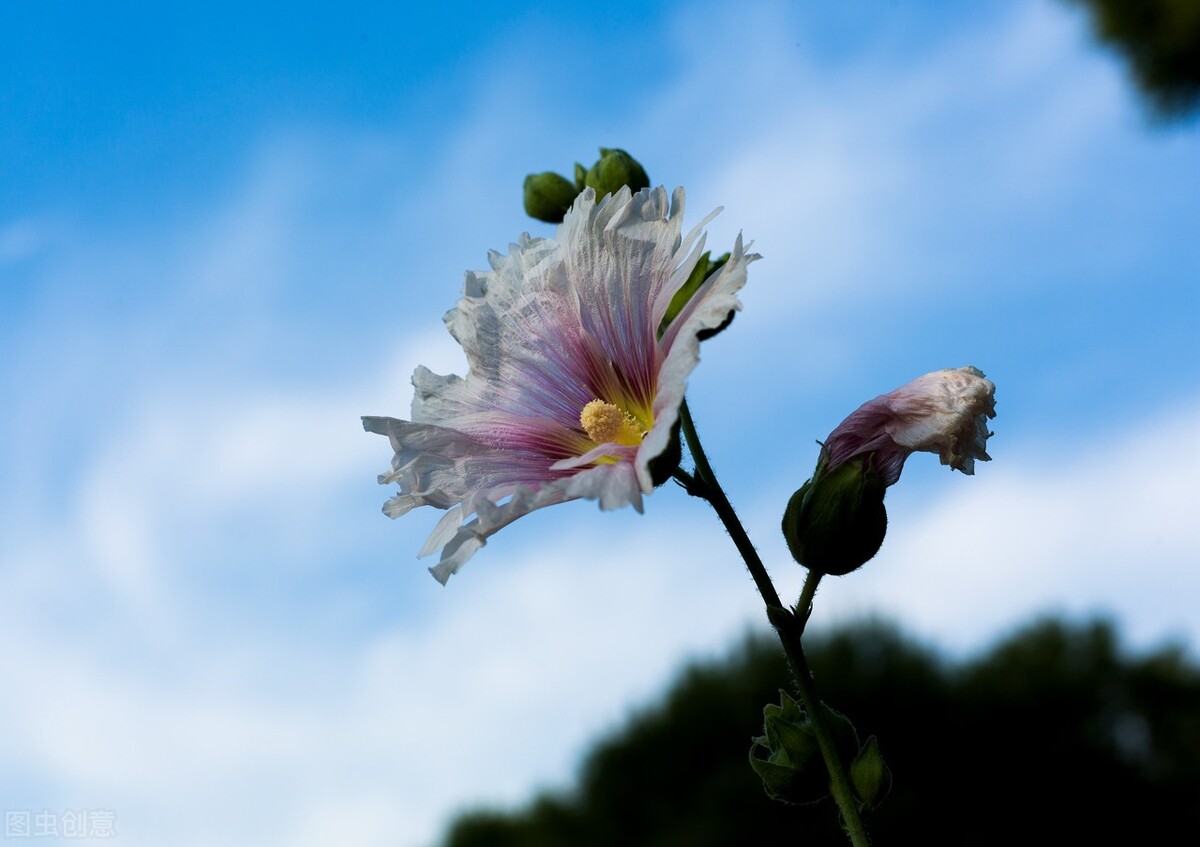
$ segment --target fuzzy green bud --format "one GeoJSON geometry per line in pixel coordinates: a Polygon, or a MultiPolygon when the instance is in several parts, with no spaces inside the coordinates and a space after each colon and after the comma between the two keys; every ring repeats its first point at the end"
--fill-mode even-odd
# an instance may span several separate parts
{"type": "Polygon", "coordinates": [[[600,148],[601,157],[585,174],[585,184],[595,190],[598,199],[616,192],[623,186],[629,186],[630,190],[635,193],[650,185],[649,177],[641,164],[625,151],[617,148],[600,148]]]}
{"type": "Polygon", "coordinates": [[[560,223],[572,205],[579,192],[571,182],[559,174],[552,172],[537,173],[526,176],[524,183],[524,207],[527,214],[538,220],[551,223],[560,223]]]}
{"type": "Polygon", "coordinates": [[[791,497],[784,514],[782,529],[790,551],[797,562],[821,574],[843,575],[857,569],[877,553],[882,544],[887,528],[886,512],[883,501],[887,486],[880,474],[870,468],[867,457],[855,457],[829,471],[824,451],[814,476],[791,497]]]}
{"type": "Polygon", "coordinates": [[[767,704],[764,710],[764,735],[753,739],[750,751],[750,765],[763,781],[765,791],[772,799],[799,804],[816,803],[830,794],[828,777],[821,755],[819,745],[808,717],[796,701],[781,690],[781,704],[767,704]]]}

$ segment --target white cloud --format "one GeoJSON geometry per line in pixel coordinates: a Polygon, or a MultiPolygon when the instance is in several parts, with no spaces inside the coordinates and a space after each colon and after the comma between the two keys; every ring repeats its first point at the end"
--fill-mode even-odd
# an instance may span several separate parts
{"type": "MultiPolygon", "coordinates": [[[[445,590],[411,563],[420,614],[396,618],[366,637],[335,646],[286,629],[223,634],[210,641],[195,632],[169,654],[166,673],[126,664],[130,646],[113,633],[93,644],[23,615],[0,622],[0,637],[37,646],[8,655],[1,669],[12,688],[4,717],[25,730],[9,756],[78,796],[102,792],[144,842],[202,843],[239,837],[250,843],[318,844],[337,832],[362,844],[425,843],[460,803],[520,801],[532,786],[562,783],[591,738],[655,693],[683,657],[722,650],[738,632],[763,620],[757,597],[727,538],[699,502],[665,490],[651,499],[647,515],[599,513],[591,503],[557,508],[501,534],[445,590]]],[[[1179,632],[1200,640],[1200,623],[1189,600],[1200,587],[1194,564],[1200,553],[1190,481],[1200,469],[1195,450],[1178,452],[1167,475],[1160,465],[1163,446],[1199,443],[1200,413],[1191,406],[1110,440],[1077,446],[1075,456],[1051,466],[1028,452],[981,468],[978,478],[940,480],[954,494],[925,506],[902,505],[884,553],[860,573],[828,583],[819,598],[817,624],[879,609],[946,645],[976,645],[1027,615],[1046,609],[1110,609],[1144,642],[1179,632]]],[[[784,594],[793,591],[799,568],[781,564],[784,594]]]]}
{"type": "Polygon", "coordinates": [[[248,385],[220,392],[203,385],[139,397],[140,408],[75,470],[76,490],[67,508],[37,531],[74,541],[72,569],[104,577],[111,599],[128,612],[146,616],[158,632],[178,613],[166,583],[216,560],[247,567],[253,544],[268,545],[274,554],[295,561],[333,556],[345,536],[329,531],[334,516],[343,514],[334,501],[386,469],[390,451],[385,441],[362,432],[359,415],[380,412],[404,416],[408,410],[408,379],[418,362],[445,371],[460,369],[461,351],[443,329],[409,337],[392,362],[380,371],[363,373],[361,382],[338,385],[320,384],[293,391],[255,389],[248,385]],[[255,537],[245,535],[245,525],[253,524],[255,537]]]}
{"type": "MultiPolygon", "coordinates": [[[[813,74],[799,47],[778,37],[754,48],[756,59],[740,71],[737,87],[748,92],[766,92],[767,102],[758,108],[746,107],[751,128],[705,183],[705,193],[737,211],[714,231],[732,225],[744,230],[771,262],[757,271],[753,296],[773,305],[747,317],[751,322],[776,322],[784,315],[807,313],[815,326],[831,305],[860,302],[869,296],[906,299],[934,295],[947,278],[946,263],[981,262],[993,249],[983,237],[999,221],[1034,220],[1057,208],[1056,199],[1086,172],[1086,151],[1098,136],[1121,126],[1114,76],[1104,65],[1079,61],[1077,23],[1040,1],[1011,6],[988,28],[952,35],[929,45],[923,57],[867,54],[859,61],[820,76],[820,85],[806,84],[813,74]]],[[[795,22],[776,21],[777,30],[796,31],[795,22]]],[[[714,78],[718,90],[730,84],[714,78]]]]}
{"type": "Polygon", "coordinates": [[[603,516],[588,507],[588,526],[506,552],[498,542],[448,589],[441,589],[414,563],[434,612],[414,621],[397,621],[367,640],[330,651],[280,630],[231,649],[227,640],[196,638],[171,653],[165,674],[127,665],[128,643],[87,644],[26,619],[5,619],[0,629],[6,639],[33,637],[34,651],[8,655],[1,669],[18,697],[10,698],[5,716],[25,730],[8,757],[80,797],[104,792],[129,830],[143,833],[144,842],[203,843],[239,836],[247,843],[318,844],[330,832],[355,833],[356,844],[419,843],[433,836],[440,820],[468,797],[515,803],[531,785],[565,779],[590,736],[654,693],[682,656],[721,648],[756,615],[752,590],[731,555],[718,568],[706,567],[716,526],[681,531],[682,545],[638,515],[603,516]],[[262,831],[262,819],[289,822],[280,831],[262,831]],[[222,810],[219,817],[196,817],[205,808],[222,810]]]}

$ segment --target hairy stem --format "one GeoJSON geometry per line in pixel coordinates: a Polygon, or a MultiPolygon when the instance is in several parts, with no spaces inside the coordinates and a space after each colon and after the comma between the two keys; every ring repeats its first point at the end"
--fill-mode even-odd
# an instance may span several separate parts
{"type": "Polygon", "coordinates": [[[802,635],[811,614],[813,602],[817,588],[823,574],[813,570],[808,570],[806,579],[799,599],[795,607],[795,613],[797,618],[799,629],[798,635],[802,635]]]}
{"type": "Polygon", "coordinates": [[[839,808],[847,834],[854,847],[869,847],[869,840],[844,766],[837,752],[835,743],[824,717],[824,713],[801,642],[801,637],[820,576],[810,573],[804,587],[796,613],[784,607],[762,561],[714,474],[699,439],[685,399],[679,407],[683,433],[696,466],[694,476],[681,471],[674,475],[690,494],[704,498],[712,506],[743,558],[765,604],[768,618],[777,632],[796,680],[801,699],[810,719],[830,777],[831,791],[839,808]]]}

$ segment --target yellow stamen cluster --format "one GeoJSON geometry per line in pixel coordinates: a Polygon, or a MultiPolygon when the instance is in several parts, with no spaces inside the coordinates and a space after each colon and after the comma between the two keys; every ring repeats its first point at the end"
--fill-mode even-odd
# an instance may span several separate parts
{"type": "Polygon", "coordinates": [[[640,444],[646,431],[633,416],[611,403],[597,399],[591,401],[584,406],[580,415],[580,424],[591,440],[598,444],[614,442],[626,446],[636,446],[640,444]]]}

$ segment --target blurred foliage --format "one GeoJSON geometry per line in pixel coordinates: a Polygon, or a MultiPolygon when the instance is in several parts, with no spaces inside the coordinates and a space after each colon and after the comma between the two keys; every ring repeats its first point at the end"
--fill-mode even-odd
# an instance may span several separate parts
{"type": "MultiPolygon", "coordinates": [[[[1181,648],[1165,648],[1144,656],[1127,656],[1109,623],[1077,625],[1048,620],[1019,633],[972,661],[954,665],[885,625],[866,624],[811,639],[810,658],[819,687],[830,704],[852,717],[862,736],[877,735],[895,784],[868,824],[878,843],[920,843],[924,845],[1139,844],[1175,841],[1178,833],[1200,832],[1200,670],[1181,648]]],[[[677,847],[779,843],[845,846],[832,803],[800,808],[770,801],[746,759],[751,737],[762,732],[763,706],[791,684],[778,644],[764,636],[750,639],[724,661],[689,668],[660,704],[635,716],[621,732],[600,741],[588,756],[573,794],[545,794],[515,813],[481,810],[465,813],[450,827],[446,847],[546,847],[550,845],[647,845],[677,847]]]]}
{"type": "Polygon", "coordinates": [[[1089,9],[1094,29],[1100,40],[1114,47],[1129,61],[1134,78],[1153,109],[1162,118],[1182,117],[1200,107],[1200,0],[1070,0],[1089,9]]]}

